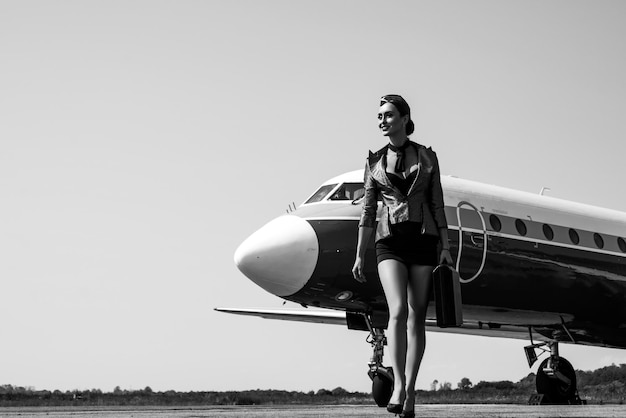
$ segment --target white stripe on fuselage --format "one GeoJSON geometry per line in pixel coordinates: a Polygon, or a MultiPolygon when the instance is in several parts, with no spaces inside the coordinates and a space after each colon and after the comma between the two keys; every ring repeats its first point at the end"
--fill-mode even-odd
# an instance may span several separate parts
{"type": "MultiPolygon", "coordinates": [[[[507,234],[491,231],[487,231],[487,236],[498,237],[525,242],[528,242],[546,246],[550,246],[582,251],[586,251],[601,254],[617,256],[624,258],[626,258],[626,253],[595,248],[552,241],[529,237],[507,234]]],[[[308,221],[359,221],[360,217],[350,216],[315,216],[313,217],[305,217],[304,219],[308,221]]],[[[468,232],[483,235],[484,231],[480,229],[463,227],[462,232],[468,232]]],[[[458,231],[460,227],[452,225],[448,225],[448,230],[458,231]]]]}

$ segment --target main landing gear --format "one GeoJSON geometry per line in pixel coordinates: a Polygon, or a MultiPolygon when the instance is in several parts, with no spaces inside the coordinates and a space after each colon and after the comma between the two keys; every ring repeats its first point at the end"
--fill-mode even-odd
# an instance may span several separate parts
{"type": "Polygon", "coordinates": [[[558,345],[556,341],[532,344],[524,348],[528,363],[530,368],[539,359],[535,349],[541,350],[540,355],[547,351],[551,354],[542,362],[539,367],[536,378],[536,387],[538,395],[531,397],[531,403],[542,404],[575,405],[580,405],[587,402],[581,400],[578,394],[576,384],[576,375],[573,366],[566,359],[559,356],[558,345]]]}

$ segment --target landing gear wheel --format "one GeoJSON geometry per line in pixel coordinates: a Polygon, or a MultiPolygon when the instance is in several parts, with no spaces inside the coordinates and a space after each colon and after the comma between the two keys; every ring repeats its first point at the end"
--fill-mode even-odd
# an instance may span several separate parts
{"type": "Polygon", "coordinates": [[[541,364],[538,370],[536,378],[536,384],[537,392],[544,395],[544,402],[551,404],[573,404],[577,403],[576,386],[576,375],[573,366],[565,359],[560,357],[554,371],[554,375],[550,375],[544,370],[551,358],[545,359],[541,364]],[[562,374],[569,382],[569,383],[557,378],[556,374],[562,374]]]}
{"type": "Polygon", "coordinates": [[[385,373],[375,373],[372,379],[372,395],[376,403],[380,407],[384,407],[388,404],[392,394],[393,388],[393,378],[385,373]]]}
{"type": "Polygon", "coordinates": [[[383,407],[387,406],[392,395],[394,378],[392,368],[385,367],[382,363],[384,347],[386,344],[386,340],[383,328],[374,328],[371,323],[371,317],[364,315],[370,334],[367,341],[372,345],[373,351],[372,356],[368,364],[369,368],[368,375],[372,381],[372,395],[375,402],[379,407],[383,407]]]}

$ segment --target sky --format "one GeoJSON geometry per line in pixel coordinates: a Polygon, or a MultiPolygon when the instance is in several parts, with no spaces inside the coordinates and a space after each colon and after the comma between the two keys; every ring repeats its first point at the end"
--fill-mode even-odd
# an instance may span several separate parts
{"type": "MultiPolygon", "coordinates": [[[[217,313],[213,308],[297,308],[248,281],[235,267],[232,254],[243,239],[294,204],[301,204],[324,180],[362,167],[368,151],[386,144],[377,127],[378,98],[387,93],[402,94],[410,104],[416,127],[412,140],[434,147],[444,174],[535,193],[548,186],[550,196],[626,211],[626,198],[619,183],[626,147],[626,25],[626,1],[327,1],[142,1],[0,0],[0,316],[3,320],[0,350],[0,384],[64,390],[113,388],[194,391],[272,389],[306,391],[342,387],[353,392],[371,390],[366,367],[372,351],[364,333],[337,326],[273,321],[217,313]]],[[[440,382],[518,380],[530,373],[522,348],[528,341],[428,333],[427,350],[416,386],[427,389],[435,378],[440,382]]],[[[560,351],[577,369],[588,370],[626,362],[626,351],[561,344],[560,351]]]]}

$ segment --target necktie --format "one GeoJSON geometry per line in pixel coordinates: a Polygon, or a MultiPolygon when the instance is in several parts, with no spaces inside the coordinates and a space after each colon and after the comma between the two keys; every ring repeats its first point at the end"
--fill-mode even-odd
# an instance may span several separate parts
{"type": "Polygon", "coordinates": [[[395,172],[405,172],[405,151],[409,145],[410,140],[406,140],[403,146],[397,147],[390,143],[389,148],[394,152],[396,152],[396,159],[395,172]]]}

